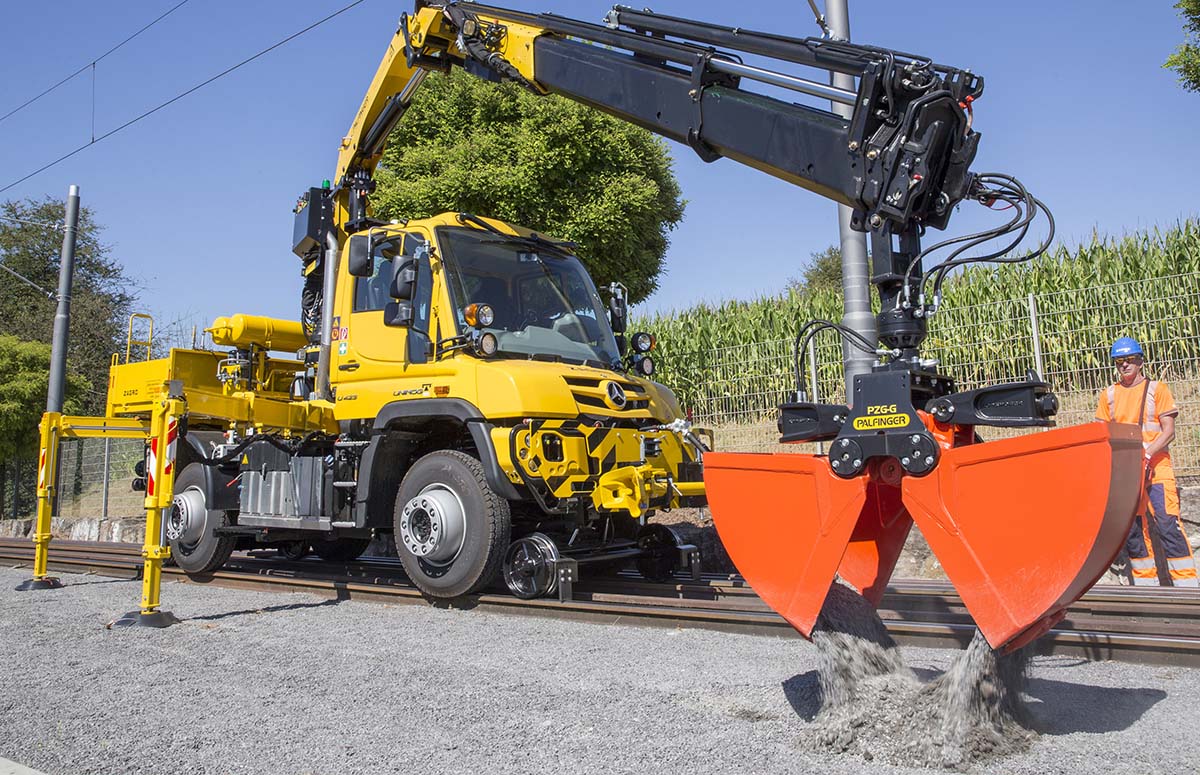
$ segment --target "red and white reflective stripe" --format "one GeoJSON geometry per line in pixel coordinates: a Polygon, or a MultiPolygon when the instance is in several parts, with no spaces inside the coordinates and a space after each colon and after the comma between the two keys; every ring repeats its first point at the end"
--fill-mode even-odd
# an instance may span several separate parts
{"type": "MultiPolygon", "coordinates": [[[[163,469],[164,475],[170,475],[172,471],[178,435],[178,421],[172,418],[168,423],[166,457],[163,469]]],[[[155,493],[155,476],[157,469],[158,445],[158,436],[151,440],[149,455],[147,463],[147,495],[152,497],[155,493]]]]}
{"type": "Polygon", "coordinates": [[[45,485],[46,471],[46,450],[42,449],[40,453],[37,486],[39,490],[43,489],[45,485]]]}

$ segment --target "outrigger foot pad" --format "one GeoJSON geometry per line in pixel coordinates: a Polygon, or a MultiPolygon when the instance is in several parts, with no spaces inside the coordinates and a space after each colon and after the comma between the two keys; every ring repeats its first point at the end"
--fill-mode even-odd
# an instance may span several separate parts
{"type": "Polygon", "coordinates": [[[107,625],[108,628],[143,627],[162,629],[181,622],[178,618],[169,611],[154,611],[146,614],[139,610],[135,610],[124,614],[107,625]]]}
{"type": "Polygon", "coordinates": [[[46,590],[51,589],[58,589],[64,586],[60,579],[56,577],[31,578],[14,587],[16,591],[46,590]]]}

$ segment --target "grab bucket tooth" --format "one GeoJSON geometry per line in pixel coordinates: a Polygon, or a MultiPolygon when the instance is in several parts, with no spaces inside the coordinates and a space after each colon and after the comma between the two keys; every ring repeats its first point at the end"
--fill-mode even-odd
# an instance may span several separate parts
{"type": "Polygon", "coordinates": [[[875,606],[879,605],[914,522],[903,504],[900,487],[870,480],[867,489],[867,498],[838,567],[838,575],[858,589],[863,596],[875,606]]]}
{"type": "Polygon", "coordinates": [[[903,500],[982,633],[994,648],[1017,648],[1049,630],[1073,603],[1104,574],[1126,539],[1141,492],[1143,443],[1137,426],[1100,423],[1087,424],[947,450],[933,473],[924,478],[906,477],[903,481],[903,500]]]}
{"type": "Polygon", "coordinates": [[[985,637],[994,648],[1017,648],[1047,631],[1106,570],[1127,536],[1141,492],[1141,437],[1136,426],[1089,424],[943,450],[938,466],[925,477],[904,476],[896,486],[866,475],[844,480],[833,473],[826,458],[799,454],[709,453],[704,458],[706,491],[716,528],[735,566],[760,597],[804,635],[809,637],[834,576],[838,574],[878,605],[914,520],[985,637]]]}

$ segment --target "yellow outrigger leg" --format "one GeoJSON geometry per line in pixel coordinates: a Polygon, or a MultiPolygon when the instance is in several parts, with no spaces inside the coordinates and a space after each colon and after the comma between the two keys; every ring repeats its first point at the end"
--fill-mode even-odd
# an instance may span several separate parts
{"type": "Polygon", "coordinates": [[[48,551],[51,538],[51,522],[55,494],[57,489],[58,462],[60,435],[60,414],[48,412],[43,415],[40,425],[40,451],[37,481],[37,512],[33,535],[35,553],[33,578],[25,581],[15,588],[20,591],[62,588],[62,582],[56,577],[48,576],[48,551]]]}
{"type": "Polygon", "coordinates": [[[175,462],[180,420],[186,411],[186,405],[181,398],[165,397],[154,406],[151,419],[149,457],[147,461],[146,524],[142,555],[144,559],[141,606],[139,610],[127,613],[112,622],[111,627],[134,626],[164,628],[179,621],[172,613],[159,610],[162,564],[170,555],[169,546],[164,546],[162,536],[163,512],[172,506],[175,471],[175,462]]]}

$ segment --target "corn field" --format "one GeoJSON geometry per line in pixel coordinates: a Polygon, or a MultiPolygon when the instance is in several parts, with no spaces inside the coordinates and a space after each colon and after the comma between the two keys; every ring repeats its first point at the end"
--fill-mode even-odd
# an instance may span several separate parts
{"type": "MultiPolygon", "coordinates": [[[[1113,241],[1098,238],[1072,252],[1061,249],[1030,264],[972,268],[947,281],[944,304],[931,322],[923,353],[940,361],[942,369],[956,378],[960,390],[1022,378],[1032,368],[1053,385],[1062,403],[1059,426],[1092,420],[1099,392],[1114,379],[1107,346],[1120,335],[1132,335],[1143,344],[1148,358],[1147,375],[1169,383],[1182,410],[1172,451],[1178,474],[1189,479],[1200,479],[1200,221],[1187,221],[1170,230],[1134,233],[1113,241]]],[[[778,404],[794,390],[792,346],[795,330],[810,318],[841,319],[841,293],[829,291],[710,305],[636,320],[634,329],[654,332],[658,338],[657,379],[671,386],[697,423],[716,429],[719,448],[748,451],[777,450],[774,424],[778,404]]],[[[823,401],[844,401],[841,343],[831,331],[822,333],[815,346],[817,396],[823,401]]]]}

